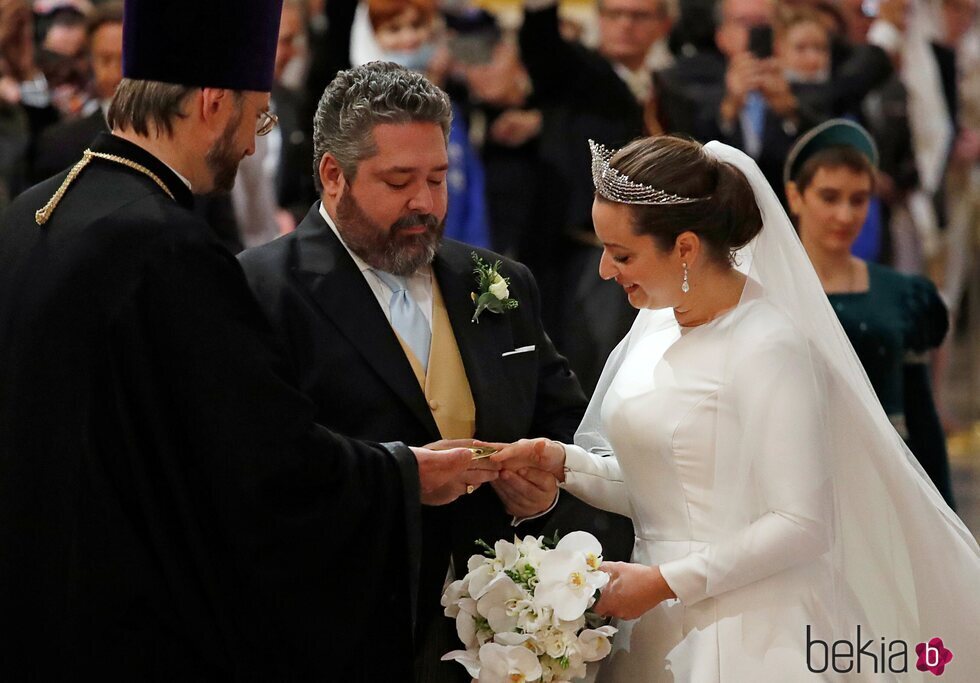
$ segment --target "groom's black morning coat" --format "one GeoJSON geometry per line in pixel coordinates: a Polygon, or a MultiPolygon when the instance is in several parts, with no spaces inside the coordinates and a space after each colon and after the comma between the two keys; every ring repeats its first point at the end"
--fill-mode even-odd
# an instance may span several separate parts
{"type": "MultiPolygon", "coordinates": [[[[253,291],[296,362],[301,388],[316,402],[318,420],[336,430],[357,437],[384,441],[395,437],[418,446],[441,438],[416,376],[372,290],[344,246],[322,218],[316,202],[295,232],[260,247],[245,251],[239,257],[253,291]]],[[[444,301],[476,406],[475,436],[479,439],[507,442],[540,435],[570,442],[587,403],[576,379],[543,330],[537,288],[527,267],[498,255],[451,240],[444,240],[432,267],[444,301]],[[477,323],[470,322],[474,309],[470,293],[476,288],[471,254],[474,250],[487,262],[502,261],[501,273],[510,279],[510,296],[519,302],[519,308],[500,314],[484,312],[477,323]],[[533,351],[503,355],[530,345],[533,351]]],[[[513,536],[510,520],[490,485],[443,508],[423,508],[423,554],[419,601],[419,624],[441,612],[439,597],[451,550],[457,569],[465,572],[466,559],[477,550],[472,541],[482,538],[488,542],[513,536]]],[[[578,528],[599,530],[611,556],[626,559],[632,546],[632,528],[627,520],[588,508],[565,493],[547,526],[565,532],[578,528]]],[[[521,533],[540,532],[541,524],[526,523],[518,528],[521,533]]]]}

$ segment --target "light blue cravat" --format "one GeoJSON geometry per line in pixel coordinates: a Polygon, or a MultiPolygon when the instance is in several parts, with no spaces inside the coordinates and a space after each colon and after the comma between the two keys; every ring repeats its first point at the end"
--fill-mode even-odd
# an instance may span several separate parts
{"type": "Polygon", "coordinates": [[[390,317],[392,326],[413,352],[426,372],[428,363],[432,333],[428,323],[417,303],[408,292],[404,278],[376,269],[372,269],[375,275],[388,286],[392,293],[389,305],[390,317]]]}

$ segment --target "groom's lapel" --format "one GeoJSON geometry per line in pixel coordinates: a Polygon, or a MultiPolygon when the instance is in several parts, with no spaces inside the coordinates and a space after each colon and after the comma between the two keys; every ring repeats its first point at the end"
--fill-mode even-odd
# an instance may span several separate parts
{"type": "Polygon", "coordinates": [[[431,434],[438,434],[438,430],[413,370],[387,319],[381,310],[374,294],[348,252],[320,215],[317,203],[297,228],[297,244],[296,275],[323,313],[366,360],[367,364],[400,398],[431,434]]]}
{"type": "Polygon", "coordinates": [[[505,316],[483,314],[478,324],[471,321],[475,306],[471,297],[476,285],[470,247],[446,239],[433,263],[433,271],[442,293],[448,315],[464,366],[476,409],[476,434],[497,433],[496,424],[497,418],[505,409],[506,396],[501,396],[500,380],[504,371],[501,354],[513,349],[513,336],[510,324],[505,316]]]}

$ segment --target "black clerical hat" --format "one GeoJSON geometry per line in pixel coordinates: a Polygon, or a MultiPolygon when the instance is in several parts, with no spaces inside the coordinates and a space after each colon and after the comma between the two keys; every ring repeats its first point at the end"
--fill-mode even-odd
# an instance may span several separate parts
{"type": "Polygon", "coordinates": [[[123,71],[126,78],[158,81],[189,86],[209,87],[266,92],[271,91],[282,4],[282,0],[125,0],[124,19],[124,56],[123,71]]]}

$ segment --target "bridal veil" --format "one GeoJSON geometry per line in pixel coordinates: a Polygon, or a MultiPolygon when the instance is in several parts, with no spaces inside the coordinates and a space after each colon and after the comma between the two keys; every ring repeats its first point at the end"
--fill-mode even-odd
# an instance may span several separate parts
{"type": "MultiPolygon", "coordinates": [[[[878,680],[925,680],[933,675],[916,671],[916,645],[938,637],[953,654],[943,680],[974,681],[980,673],[980,549],[972,534],[940,496],[886,416],[782,206],[754,161],[742,152],[716,141],[704,146],[705,153],[740,170],[752,186],[764,223],[759,235],[735,255],[736,267],[749,277],[739,307],[765,301],[787,321],[796,338],[791,353],[767,354],[764,349],[748,349],[736,330],[718,352],[724,354],[725,379],[718,397],[714,489],[715,538],[706,539],[708,548],[695,560],[704,565],[707,595],[719,595],[806,561],[820,567],[823,579],[811,587],[820,611],[812,636],[828,643],[856,640],[856,627],[861,626],[861,641],[872,639],[875,652],[903,640],[908,649],[908,673],[892,674],[886,667],[878,680]],[[760,552],[764,540],[771,545],[773,533],[780,533],[781,554],[760,552]]],[[[610,356],[575,441],[578,446],[600,453],[609,449],[601,418],[603,400],[626,354],[645,334],[671,322],[672,310],[641,310],[631,331],[610,356]]],[[[745,633],[746,647],[766,647],[765,635],[745,633]]],[[[765,605],[760,605],[752,620],[765,632],[765,605]]],[[[811,634],[800,623],[800,643],[811,634]]]]}

